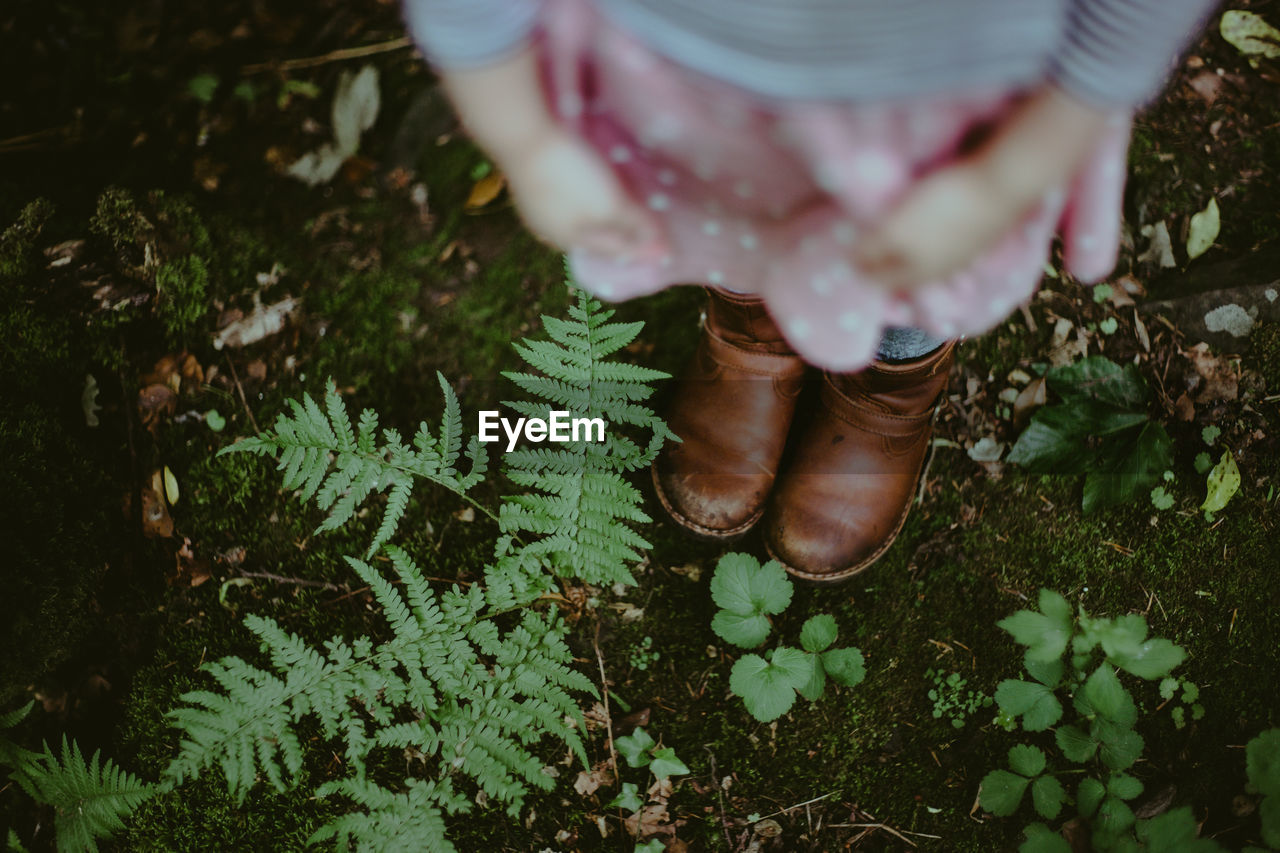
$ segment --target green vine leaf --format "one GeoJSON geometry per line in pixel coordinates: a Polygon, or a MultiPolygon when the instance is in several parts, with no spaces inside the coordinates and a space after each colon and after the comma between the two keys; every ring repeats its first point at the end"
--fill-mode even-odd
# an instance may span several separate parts
{"type": "Polygon", "coordinates": [[[688,775],[690,771],[686,764],[677,757],[673,748],[665,747],[653,751],[653,756],[649,768],[656,778],[665,779],[675,775],[688,775]]]}
{"type": "Polygon", "coordinates": [[[1098,743],[1086,733],[1074,725],[1065,725],[1058,728],[1055,732],[1055,741],[1065,757],[1070,761],[1077,763],[1087,763],[1097,752],[1098,743]]]}
{"type": "Polygon", "coordinates": [[[650,735],[641,727],[637,727],[631,735],[615,738],[614,743],[615,749],[624,757],[629,767],[636,768],[647,766],[652,761],[648,751],[657,744],[650,735]]]}
{"type": "Polygon", "coordinates": [[[605,808],[618,808],[624,811],[633,813],[642,809],[645,801],[639,796],[637,783],[627,782],[622,784],[620,793],[605,805],[605,808]]]}
{"type": "Polygon", "coordinates": [[[1280,797],[1280,728],[1274,728],[1260,734],[1249,742],[1246,748],[1246,771],[1249,780],[1259,793],[1269,797],[1280,797]]]}
{"type": "Polygon", "coordinates": [[[1144,788],[1141,782],[1134,777],[1124,773],[1117,773],[1112,776],[1107,785],[1108,794],[1123,800],[1131,800],[1140,796],[1144,788]]]}

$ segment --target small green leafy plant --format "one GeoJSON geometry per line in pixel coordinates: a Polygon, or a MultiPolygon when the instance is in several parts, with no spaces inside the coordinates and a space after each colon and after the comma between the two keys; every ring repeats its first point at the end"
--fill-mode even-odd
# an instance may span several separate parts
{"type": "Polygon", "coordinates": [[[1120,366],[1101,356],[1091,356],[1068,366],[1052,368],[1046,374],[1048,386],[1062,401],[1039,408],[1009,453],[1008,460],[1039,474],[1086,474],[1081,508],[1085,514],[1148,494],[1171,464],[1173,444],[1163,426],[1148,417],[1151,392],[1134,365],[1120,366]]]}
{"type": "Polygon", "coordinates": [[[651,636],[646,635],[643,639],[632,645],[629,651],[628,658],[629,662],[634,668],[645,671],[662,656],[659,651],[652,649],[653,641],[651,636]]]}
{"type": "MultiPolygon", "coordinates": [[[[800,649],[779,645],[764,656],[747,653],[734,664],[730,677],[730,690],[742,699],[749,713],[762,723],[774,720],[791,709],[798,694],[813,702],[821,697],[828,677],[844,686],[855,686],[865,678],[864,657],[857,648],[832,648],[839,632],[834,618],[827,613],[810,617],[801,628],[800,649]]],[[[760,646],[772,631],[770,616],[780,614],[792,602],[793,586],[784,569],[774,560],[761,565],[752,555],[730,552],[719,559],[711,584],[712,599],[719,609],[712,619],[712,630],[725,641],[748,649],[760,646]]]]}
{"type": "MultiPolygon", "coordinates": [[[[998,816],[1014,815],[1030,790],[1033,810],[1045,821],[1057,820],[1070,798],[1061,778],[1084,772],[1073,793],[1077,812],[1089,825],[1095,851],[1150,851],[1154,853],[1191,853],[1221,849],[1213,842],[1196,838],[1196,824],[1188,809],[1178,809],[1150,820],[1137,820],[1129,803],[1143,792],[1143,784],[1130,772],[1146,745],[1138,731],[1139,707],[1119,676],[1121,672],[1144,681],[1174,681],[1172,671],[1186,659],[1184,650],[1166,639],[1149,637],[1145,619],[1136,613],[1114,618],[1090,616],[1082,606],[1077,613],[1059,593],[1041,590],[1038,610],[1021,610],[997,624],[1025,648],[1024,664],[1028,678],[1006,679],[998,685],[994,699],[1005,717],[1019,721],[1028,733],[1054,732],[1048,750],[1032,744],[1018,744],[1008,752],[1008,769],[992,770],[982,781],[978,798],[983,808],[998,816]]],[[[1042,822],[1030,824],[1019,853],[1071,853],[1069,844],[1042,822]]]]}
{"type": "Polygon", "coordinates": [[[926,679],[931,679],[934,685],[928,692],[928,697],[933,703],[933,718],[938,719],[947,718],[955,729],[963,728],[968,718],[983,708],[991,707],[994,699],[980,691],[968,688],[968,681],[957,672],[946,674],[943,670],[930,668],[925,674],[926,679]]]}
{"type": "MultiPolygon", "coordinates": [[[[1250,790],[1262,797],[1258,810],[1261,823],[1261,836],[1264,843],[1273,850],[1280,850],[1280,727],[1264,732],[1249,742],[1246,748],[1246,769],[1250,790]]],[[[1247,848],[1246,853],[1262,853],[1260,848],[1247,848]]]]}

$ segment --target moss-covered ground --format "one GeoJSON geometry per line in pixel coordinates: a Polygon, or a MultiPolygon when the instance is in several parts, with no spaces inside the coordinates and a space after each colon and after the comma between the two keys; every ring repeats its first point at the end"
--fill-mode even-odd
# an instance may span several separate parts
{"type": "MultiPolygon", "coordinates": [[[[391,6],[371,0],[297,13],[280,4],[235,2],[166,19],[142,3],[124,15],[52,5],[0,12],[0,32],[23,32],[30,90],[0,109],[0,127],[60,130],[31,144],[0,139],[0,392],[0,492],[7,507],[0,522],[0,711],[33,697],[39,712],[16,732],[31,744],[66,733],[152,779],[177,747],[165,717],[183,692],[203,685],[202,662],[257,652],[241,616],[264,613],[311,640],[380,630],[366,595],[341,560],[367,544],[377,515],[317,536],[318,515],[283,493],[269,461],[214,454],[332,377],[353,409],[369,405],[404,432],[441,410],[436,371],[448,377],[470,413],[514,393],[499,372],[518,366],[510,343],[568,304],[559,259],[522,231],[503,197],[474,211],[465,204],[483,157],[451,124],[421,63],[406,51],[377,54],[383,102],[380,120],[332,184],[309,190],[277,168],[319,142],[341,63],[255,74],[242,65],[393,38],[401,33],[391,6]],[[213,348],[213,336],[236,316],[290,296],[302,305],[282,331],[244,347],[213,348]],[[151,471],[166,466],[180,485],[170,535],[149,535],[141,507],[151,471]],[[81,402],[88,374],[98,387],[98,427],[89,427],[81,402]],[[157,384],[171,388],[171,406],[139,407],[139,393],[157,384]],[[192,96],[187,82],[202,73],[221,81],[210,102],[192,96]],[[204,415],[214,408],[227,424],[214,433],[204,415]]],[[[633,589],[606,591],[570,637],[585,672],[597,679],[594,638],[604,658],[615,724],[631,713],[691,767],[670,798],[670,819],[688,850],[747,850],[753,814],[778,821],[781,831],[763,850],[1014,850],[1024,820],[984,817],[975,800],[979,781],[1017,741],[981,710],[959,728],[934,716],[926,669],[960,673],[986,695],[1019,668],[1019,651],[994,623],[1051,587],[1098,614],[1144,613],[1153,631],[1189,650],[1183,673],[1201,687],[1205,718],[1178,729],[1153,692],[1140,694],[1148,752],[1136,771],[1150,794],[1169,792],[1233,850],[1256,835],[1256,820],[1243,812],[1245,741],[1280,722],[1280,331],[1263,325],[1250,352],[1220,361],[1239,381],[1235,399],[1200,398],[1188,422],[1173,403],[1203,381],[1183,354],[1196,342],[1148,317],[1152,352],[1140,348],[1128,310],[1111,338],[1090,329],[1111,312],[1083,287],[1059,277],[1029,311],[963,347],[939,421],[940,444],[919,503],[894,548],[871,570],[838,589],[801,589],[775,628],[792,643],[808,614],[828,611],[867,658],[866,682],[798,705],[775,724],[757,724],[727,690],[736,651],[713,635],[707,582],[722,549],[685,539],[651,501],[650,552],[633,589]],[[1086,517],[1080,510],[1081,482],[973,462],[964,449],[985,434],[1010,443],[1017,433],[998,399],[1010,371],[1045,363],[1056,316],[1089,330],[1090,351],[1139,361],[1175,443],[1172,509],[1158,510],[1146,500],[1086,517]],[[1236,449],[1244,485],[1211,522],[1198,510],[1205,486],[1193,463],[1209,424],[1221,428],[1212,453],[1236,449]]],[[[1276,248],[1280,114],[1261,77],[1217,37],[1208,36],[1165,97],[1138,121],[1126,213],[1134,241],[1118,267],[1161,298],[1179,293],[1182,269],[1156,273],[1136,262],[1139,224],[1167,220],[1173,233],[1216,192],[1222,200],[1223,232],[1200,266],[1276,248]],[[1211,105],[1186,85],[1201,69],[1223,67],[1227,86],[1211,105]]],[[[109,847],[121,850],[295,850],[336,806],[310,795],[340,759],[315,753],[292,793],[257,790],[237,805],[211,775],[146,804],[109,847]]],[[[633,849],[608,787],[583,797],[571,787],[579,766],[562,766],[556,791],[531,797],[519,821],[483,809],[455,825],[462,851],[633,849]]],[[[495,527],[450,495],[420,490],[399,538],[435,578],[473,580],[491,553],[495,527]]],[[[647,322],[631,357],[674,374],[693,349],[701,297],[688,287],[618,306],[618,317],[647,322]]],[[[12,827],[31,849],[51,848],[50,816],[0,780],[0,831],[12,827]]],[[[492,507],[509,488],[494,478],[476,493],[492,507]]],[[[592,731],[591,760],[608,756],[603,730],[592,731]]],[[[763,554],[754,537],[734,547],[763,554]]]]}

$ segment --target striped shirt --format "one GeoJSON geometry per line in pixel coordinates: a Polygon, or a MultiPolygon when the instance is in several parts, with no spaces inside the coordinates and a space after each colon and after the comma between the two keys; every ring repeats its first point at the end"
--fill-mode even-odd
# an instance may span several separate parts
{"type": "MultiPolygon", "coordinates": [[[[1136,107],[1156,97],[1179,55],[1216,4],[1210,0],[594,0],[601,13],[657,53],[687,67],[769,98],[871,101],[956,94],[996,88],[1024,88],[1051,80],[1081,99],[1101,108],[1136,107]]],[[[445,70],[483,66],[515,52],[529,40],[539,15],[541,0],[403,0],[408,27],[432,65],[445,70]]]]}

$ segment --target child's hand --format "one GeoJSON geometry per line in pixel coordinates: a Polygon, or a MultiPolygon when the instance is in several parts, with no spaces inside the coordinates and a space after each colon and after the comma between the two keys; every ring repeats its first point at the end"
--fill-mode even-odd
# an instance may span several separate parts
{"type": "Polygon", "coordinates": [[[563,250],[578,248],[612,256],[629,255],[636,259],[658,259],[665,250],[656,222],[628,194],[609,165],[594,150],[570,133],[557,130],[542,137],[536,145],[501,164],[518,211],[529,228],[541,238],[563,250]]]}
{"type": "Polygon", "coordinates": [[[982,148],[959,163],[941,169],[917,182],[889,213],[886,219],[854,248],[855,259],[861,268],[892,288],[909,289],[962,270],[1020,220],[1047,193],[1065,185],[1104,132],[1108,113],[1082,103],[1053,86],[1045,86],[1018,107],[1004,122],[982,148]]]}
{"type": "Polygon", "coordinates": [[[479,68],[443,72],[443,83],[469,133],[505,175],[519,213],[534,234],[563,250],[578,248],[614,256],[630,254],[635,259],[660,260],[666,250],[656,222],[629,195],[607,162],[592,148],[564,129],[551,109],[542,86],[534,49],[528,47],[507,58],[479,68]]]}

